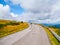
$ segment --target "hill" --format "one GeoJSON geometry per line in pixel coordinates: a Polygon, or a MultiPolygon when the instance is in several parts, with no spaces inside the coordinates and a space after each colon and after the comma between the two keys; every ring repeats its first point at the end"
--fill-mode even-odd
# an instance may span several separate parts
{"type": "Polygon", "coordinates": [[[57,24],[52,26],[55,26],[53,27],[60,28],[60,24],[57,24]]]}
{"type": "Polygon", "coordinates": [[[24,29],[28,28],[29,26],[27,22],[21,22],[23,21],[19,22],[7,20],[0,20],[0,38],[11,34],[16,32],[21,31],[24,29]]]}

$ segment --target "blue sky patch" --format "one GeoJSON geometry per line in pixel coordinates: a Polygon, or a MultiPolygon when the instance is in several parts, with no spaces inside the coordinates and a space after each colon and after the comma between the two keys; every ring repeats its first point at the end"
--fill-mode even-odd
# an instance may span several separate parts
{"type": "Polygon", "coordinates": [[[20,8],[20,5],[16,5],[12,4],[9,0],[9,2],[5,2],[4,0],[0,0],[0,4],[7,5],[11,6],[10,7],[11,12],[15,13],[16,14],[22,14],[20,13],[24,12],[24,10],[21,6],[20,8]]]}

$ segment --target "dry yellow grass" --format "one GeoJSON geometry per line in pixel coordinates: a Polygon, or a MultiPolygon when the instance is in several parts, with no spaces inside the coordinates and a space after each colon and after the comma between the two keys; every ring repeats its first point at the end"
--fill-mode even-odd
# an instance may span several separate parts
{"type": "MultiPolygon", "coordinates": [[[[18,25],[7,25],[7,26],[5,26],[3,28],[0,29],[0,38],[4,37],[5,36],[12,34],[12,33],[15,33],[19,31],[21,31],[29,27],[28,23],[25,22],[21,23],[20,21],[18,25]]],[[[0,24],[2,24],[0,23],[0,24]]],[[[1,22],[1,21],[0,21],[1,22]]],[[[4,22],[5,22],[5,21],[4,22]]],[[[7,22],[6,22],[7,23],[7,22]]]]}
{"type": "Polygon", "coordinates": [[[54,32],[60,36],[60,28],[55,28],[51,27],[51,28],[54,32]]]}
{"type": "Polygon", "coordinates": [[[11,22],[8,20],[0,20],[0,24],[5,24],[11,22]]]}

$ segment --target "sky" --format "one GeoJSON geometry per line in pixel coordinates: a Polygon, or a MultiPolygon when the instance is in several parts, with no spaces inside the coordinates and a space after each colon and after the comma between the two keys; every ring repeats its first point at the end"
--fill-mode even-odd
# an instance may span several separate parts
{"type": "Polygon", "coordinates": [[[0,0],[0,19],[6,19],[11,20],[22,21],[29,22],[42,23],[51,23],[55,24],[60,23],[60,0],[0,0]]]}

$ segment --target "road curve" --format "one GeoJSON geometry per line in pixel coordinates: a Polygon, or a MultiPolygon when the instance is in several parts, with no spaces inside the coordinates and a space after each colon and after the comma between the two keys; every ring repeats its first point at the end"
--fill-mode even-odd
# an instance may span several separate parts
{"type": "Polygon", "coordinates": [[[48,37],[46,33],[42,27],[34,24],[32,24],[32,26],[30,30],[32,30],[24,36],[14,43],[11,45],[51,45],[49,41],[48,37]]]}

